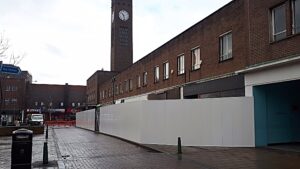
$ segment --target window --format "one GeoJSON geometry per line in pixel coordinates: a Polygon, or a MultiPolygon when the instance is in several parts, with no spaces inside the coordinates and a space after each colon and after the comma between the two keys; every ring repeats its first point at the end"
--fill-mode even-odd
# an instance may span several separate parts
{"type": "Polygon", "coordinates": [[[15,98],[11,99],[12,104],[17,104],[17,100],[18,99],[15,98]]]}
{"type": "Polygon", "coordinates": [[[185,72],[184,59],[184,55],[182,55],[178,57],[177,60],[178,71],[178,75],[184,74],[185,72]]]}
{"type": "Polygon", "coordinates": [[[128,92],[129,90],[129,84],[127,80],[124,82],[125,86],[125,92],[128,92]]]}
{"type": "Polygon", "coordinates": [[[192,61],[192,70],[196,70],[199,69],[202,62],[200,58],[200,48],[196,48],[191,51],[192,61]]]}
{"type": "Polygon", "coordinates": [[[73,107],[75,107],[75,103],[73,101],[72,106],[73,107]]]}
{"type": "Polygon", "coordinates": [[[147,84],[147,72],[144,72],[143,75],[143,86],[146,86],[147,84]]]}
{"type": "Polygon", "coordinates": [[[132,91],[133,89],[133,80],[131,79],[130,78],[128,84],[129,82],[129,90],[132,91]]]}
{"type": "Polygon", "coordinates": [[[163,78],[164,80],[169,79],[169,62],[165,62],[163,65],[163,78]]]}
{"type": "Polygon", "coordinates": [[[38,106],[38,102],[35,102],[35,106],[38,106]]]}
{"type": "Polygon", "coordinates": [[[61,101],[60,106],[63,107],[64,105],[63,101],[62,103],[61,101]]]}
{"type": "Polygon", "coordinates": [[[141,76],[139,74],[137,77],[137,88],[140,88],[141,86],[141,76]]]}
{"type": "Polygon", "coordinates": [[[10,101],[9,99],[5,99],[5,101],[4,99],[5,105],[9,105],[10,101]]]}
{"type": "Polygon", "coordinates": [[[299,33],[300,33],[300,0],[294,0],[292,1],[293,13],[293,32],[294,34],[299,33]]]}
{"type": "Polygon", "coordinates": [[[285,4],[281,5],[272,9],[272,35],[273,41],[277,41],[286,37],[286,21],[285,8],[285,4]]]}
{"type": "Polygon", "coordinates": [[[160,82],[159,81],[159,66],[156,66],[154,69],[154,83],[160,82]]]}
{"type": "Polygon", "coordinates": [[[220,61],[224,61],[232,58],[232,33],[230,32],[225,34],[221,36],[220,37],[220,61]]]}
{"type": "Polygon", "coordinates": [[[123,92],[122,84],[120,82],[119,86],[119,90],[120,92],[118,93],[122,94],[123,92]]]}
{"type": "Polygon", "coordinates": [[[116,84],[115,87],[116,91],[116,95],[120,94],[119,93],[119,85],[116,84]]]}
{"type": "Polygon", "coordinates": [[[77,106],[79,107],[81,105],[78,101],[77,106]]]}

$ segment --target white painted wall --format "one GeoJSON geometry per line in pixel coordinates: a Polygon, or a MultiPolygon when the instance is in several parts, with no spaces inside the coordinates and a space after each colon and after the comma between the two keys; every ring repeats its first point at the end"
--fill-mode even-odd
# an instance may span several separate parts
{"type": "Polygon", "coordinates": [[[269,69],[264,70],[256,72],[248,73],[245,76],[245,85],[248,86],[260,85],[267,84],[282,82],[300,79],[300,63],[292,63],[294,64],[290,64],[279,67],[276,67],[269,69]]]}
{"type": "Polygon", "coordinates": [[[94,131],[95,129],[95,109],[90,109],[92,110],[89,110],[81,112],[76,113],[76,127],[84,128],[90,130],[94,131]]]}
{"type": "Polygon", "coordinates": [[[218,146],[241,147],[254,147],[254,122],[253,97],[240,97],[238,98],[222,98],[191,100],[177,100],[155,101],[145,101],[128,103],[109,106],[101,108],[100,123],[100,131],[109,134],[124,138],[138,143],[147,144],[156,144],[177,145],[177,137],[181,137],[183,145],[190,146],[218,146]]]}

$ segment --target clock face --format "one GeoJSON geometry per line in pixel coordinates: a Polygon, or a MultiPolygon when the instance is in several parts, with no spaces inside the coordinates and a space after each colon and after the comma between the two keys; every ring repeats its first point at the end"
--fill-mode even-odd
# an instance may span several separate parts
{"type": "Polygon", "coordinates": [[[114,21],[114,11],[112,14],[112,24],[114,21]]]}
{"type": "Polygon", "coordinates": [[[127,21],[129,18],[129,13],[125,10],[121,10],[119,13],[119,18],[123,21],[127,21]]]}

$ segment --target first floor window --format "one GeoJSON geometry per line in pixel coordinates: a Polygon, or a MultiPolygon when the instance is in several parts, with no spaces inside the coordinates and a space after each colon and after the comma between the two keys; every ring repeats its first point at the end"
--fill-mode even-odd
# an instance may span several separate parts
{"type": "Polygon", "coordinates": [[[200,48],[195,48],[197,49],[193,49],[191,52],[192,58],[192,70],[196,70],[200,68],[201,63],[200,54],[200,48]]]}
{"type": "Polygon", "coordinates": [[[284,4],[282,5],[281,5],[272,9],[272,35],[273,41],[277,41],[282,39],[286,37],[286,31],[287,33],[286,26],[286,17],[285,4],[284,4]]]}
{"type": "Polygon", "coordinates": [[[156,66],[154,69],[154,81],[156,84],[159,80],[159,66],[156,66]]]}
{"type": "Polygon", "coordinates": [[[294,0],[292,1],[293,5],[292,3],[293,11],[293,33],[300,33],[300,0],[294,0]]]}
{"type": "Polygon", "coordinates": [[[232,58],[232,33],[231,32],[224,35],[220,36],[220,61],[224,61],[232,58]]]}
{"type": "Polygon", "coordinates": [[[132,91],[133,89],[133,80],[131,79],[129,79],[129,90],[132,91]]]}
{"type": "Polygon", "coordinates": [[[147,85],[147,72],[144,72],[143,75],[143,86],[147,85]]]}
{"type": "Polygon", "coordinates": [[[178,71],[178,75],[184,74],[185,72],[184,57],[184,55],[182,55],[178,57],[177,60],[178,71]]]}
{"type": "Polygon", "coordinates": [[[140,88],[141,86],[141,76],[139,74],[137,77],[137,87],[140,88]]]}
{"type": "Polygon", "coordinates": [[[128,92],[129,90],[129,84],[127,79],[125,82],[125,92],[128,92]]]}
{"type": "Polygon", "coordinates": [[[164,80],[169,79],[169,62],[165,62],[163,65],[163,71],[164,77],[163,75],[164,80]]]}

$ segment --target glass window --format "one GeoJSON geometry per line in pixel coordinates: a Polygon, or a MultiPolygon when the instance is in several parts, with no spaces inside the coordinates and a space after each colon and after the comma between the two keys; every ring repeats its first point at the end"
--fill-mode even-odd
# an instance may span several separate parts
{"type": "Polygon", "coordinates": [[[119,87],[119,93],[122,94],[123,92],[122,84],[120,82],[119,87]]]}
{"type": "Polygon", "coordinates": [[[143,86],[147,85],[147,72],[144,72],[143,75],[143,86]]]}
{"type": "Polygon", "coordinates": [[[285,6],[284,4],[272,9],[272,30],[273,34],[272,35],[273,37],[273,41],[276,41],[282,39],[286,37],[286,17],[285,6]]]}
{"type": "Polygon", "coordinates": [[[137,87],[140,88],[141,86],[141,76],[139,74],[137,77],[137,87]]]}
{"type": "Polygon", "coordinates": [[[200,58],[200,48],[196,48],[195,50],[194,48],[191,52],[192,60],[192,70],[196,70],[200,68],[201,62],[202,62],[200,58]]]}
{"type": "Polygon", "coordinates": [[[155,83],[159,82],[159,66],[156,66],[154,69],[154,81],[155,83]]]}
{"type": "Polygon", "coordinates": [[[178,75],[184,74],[185,72],[184,57],[184,55],[182,55],[178,57],[177,60],[178,71],[178,75]]]}
{"type": "Polygon", "coordinates": [[[231,32],[221,36],[220,39],[220,61],[222,61],[227,60],[232,58],[232,34],[231,32]]]}
{"type": "Polygon", "coordinates": [[[292,4],[293,8],[293,33],[300,33],[300,0],[293,0],[293,6],[292,4]]]}
{"type": "Polygon", "coordinates": [[[163,73],[164,77],[163,75],[164,80],[169,79],[169,62],[165,62],[164,64],[163,62],[163,73]]]}

